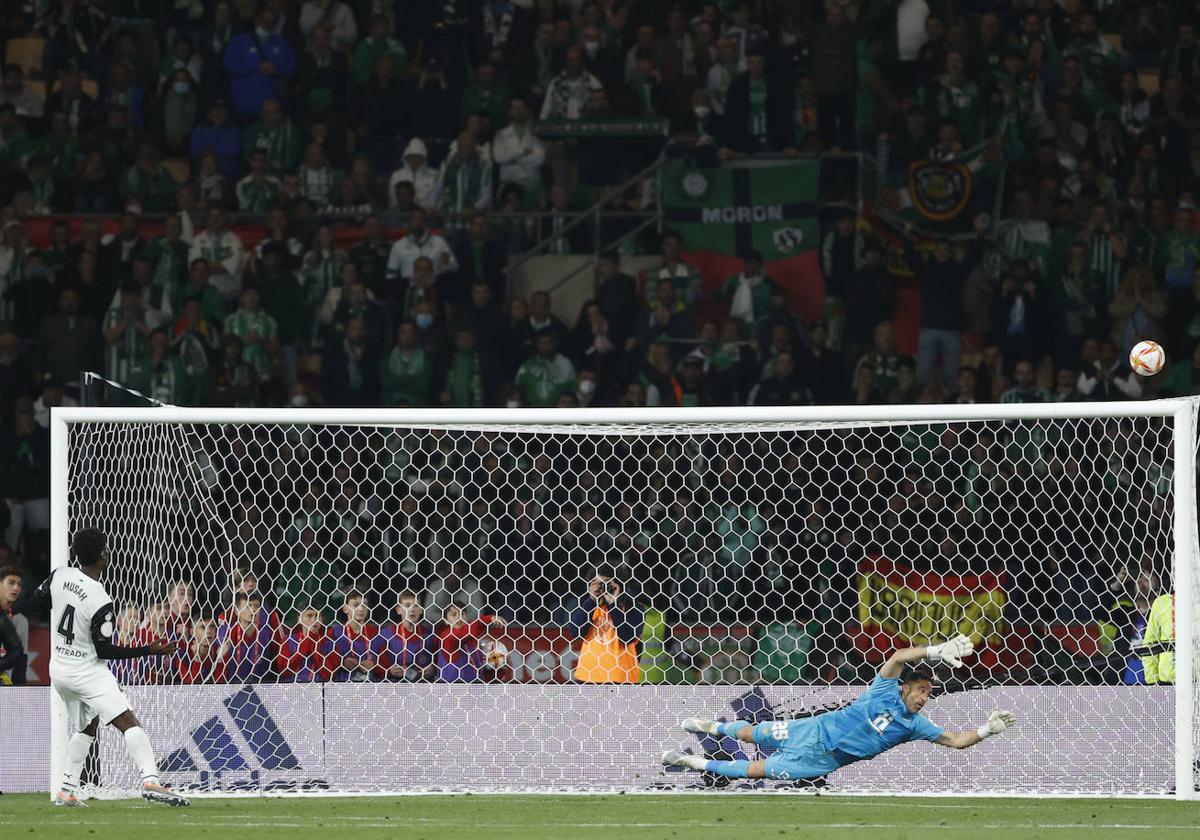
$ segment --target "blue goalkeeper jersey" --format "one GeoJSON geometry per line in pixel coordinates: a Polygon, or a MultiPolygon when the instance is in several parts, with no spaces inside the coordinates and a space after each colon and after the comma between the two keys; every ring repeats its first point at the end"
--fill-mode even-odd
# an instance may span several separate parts
{"type": "Polygon", "coordinates": [[[873,757],[897,745],[914,740],[934,741],[941,736],[944,730],[919,713],[909,713],[901,698],[898,679],[889,679],[877,675],[867,690],[847,707],[819,715],[816,719],[824,745],[838,760],[841,765],[873,757]]]}

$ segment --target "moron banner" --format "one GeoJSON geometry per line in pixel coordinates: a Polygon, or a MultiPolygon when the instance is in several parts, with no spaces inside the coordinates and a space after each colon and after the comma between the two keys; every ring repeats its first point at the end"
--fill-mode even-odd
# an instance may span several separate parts
{"type": "Polygon", "coordinates": [[[961,634],[969,636],[979,644],[1004,645],[1003,611],[1005,600],[1003,575],[990,572],[959,575],[917,571],[903,564],[880,557],[871,557],[859,562],[857,580],[858,600],[856,646],[865,653],[886,654],[900,647],[929,644],[961,634]]]}
{"type": "Polygon", "coordinates": [[[663,204],[668,225],[680,233],[686,260],[700,271],[706,294],[711,295],[723,282],[741,271],[741,257],[751,249],[762,253],[766,272],[787,290],[790,307],[808,321],[820,316],[826,293],[819,267],[819,215],[820,160],[745,160],[718,166],[697,166],[683,160],[666,164],[662,171],[663,204]]]}

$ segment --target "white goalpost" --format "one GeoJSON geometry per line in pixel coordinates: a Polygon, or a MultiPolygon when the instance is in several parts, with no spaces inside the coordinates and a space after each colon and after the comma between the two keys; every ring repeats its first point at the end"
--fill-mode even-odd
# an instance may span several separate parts
{"type": "MultiPolygon", "coordinates": [[[[212,795],[703,790],[714,780],[663,769],[658,756],[670,748],[739,759],[763,757],[756,747],[679,731],[686,715],[756,721],[811,716],[857,697],[892,649],[968,634],[978,653],[962,670],[940,669],[927,716],[947,729],[974,729],[994,707],[1016,711],[1016,730],[964,752],[909,744],[829,776],[827,791],[837,793],[1196,797],[1199,695],[1194,672],[1197,576],[1196,398],[1127,403],[665,409],[433,410],[54,408],[51,414],[51,565],[68,566],[70,534],[86,526],[106,532],[112,560],[103,582],[117,607],[119,645],[166,636],[181,646],[175,656],[111,663],[157,753],[163,780],[183,791],[212,795]],[[1146,614],[1163,595],[1173,595],[1174,639],[1141,659],[1146,614]]],[[[123,796],[136,789],[137,775],[113,733],[104,732],[88,772],[91,796],[123,796]]],[[[60,703],[52,696],[50,790],[56,790],[70,732],[60,703]]],[[[791,782],[739,782],[732,790],[793,789],[791,782]]]]}

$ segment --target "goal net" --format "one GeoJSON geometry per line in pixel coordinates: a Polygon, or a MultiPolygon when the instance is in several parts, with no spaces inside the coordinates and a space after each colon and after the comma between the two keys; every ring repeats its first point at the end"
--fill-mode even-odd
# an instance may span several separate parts
{"type": "MultiPolygon", "coordinates": [[[[93,525],[108,534],[112,561],[104,582],[117,607],[119,643],[138,644],[163,636],[179,641],[179,654],[111,664],[156,748],[164,780],[180,789],[217,792],[564,791],[704,788],[705,778],[659,765],[667,748],[740,759],[766,757],[758,747],[680,732],[685,715],[757,721],[814,715],[854,699],[893,649],[968,633],[979,651],[962,670],[940,669],[927,717],[950,730],[975,729],[994,708],[1015,711],[1018,728],[965,752],[911,743],[830,776],[828,791],[861,793],[1162,794],[1193,789],[1197,699],[1192,687],[1191,628],[1196,575],[1193,402],[1164,401],[1124,405],[970,406],[675,411],[359,412],[77,408],[54,413],[54,563],[66,564],[69,533],[93,525]],[[1140,658],[1146,620],[1158,596],[1174,593],[1177,639],[1140,658]]],[[[104,731],[90,774],[96,793],[118,795],[135,787],[136,773],[114,731],[104,731]]],[[[55,751],[60,758],[69,734],[56,716],[55,751]]],[[[733,789],[791,788],[783,782],[741,782],[733,789]]]]}

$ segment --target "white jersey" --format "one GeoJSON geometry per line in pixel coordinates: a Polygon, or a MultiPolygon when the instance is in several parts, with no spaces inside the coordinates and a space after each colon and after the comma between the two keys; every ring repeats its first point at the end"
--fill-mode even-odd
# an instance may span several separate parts
{"type": "Polygon", "coordinates": [[[54,573],[50,588],[51,602],[51,625],[53,648],[53,664],[56,670],[77,670],[95,665],[100,661],[94,643],[95,633],[111,642],[115,632],[115,616],[111,599],[101,583],[77,568],[61,568],[54,573]]]}

